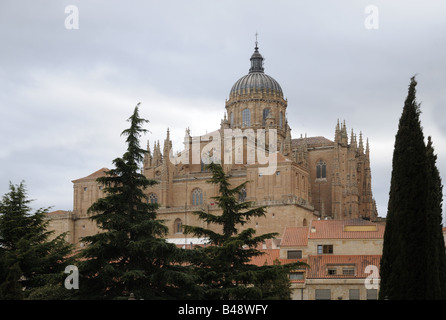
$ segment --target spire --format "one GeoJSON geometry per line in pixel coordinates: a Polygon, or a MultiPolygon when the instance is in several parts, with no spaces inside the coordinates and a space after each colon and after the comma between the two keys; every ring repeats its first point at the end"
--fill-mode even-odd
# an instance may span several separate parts
{"type": "Polygon", "coordinates": [[[367,137],[366,144],[366,150],[365,155],[366,153],[366,157],[368,160],[370,156],[370,152],[369,141],[367,137]]]}
{"type": "Polygon", "coordinates": [[[259,53],[258,48],[258,43],[257,38],[258,34],[256,32],[255,50],[250,59],[251,61],[251,68],[249,69],[249,73],[258,72],[264,73],[263,63],[263,59],[264,60],[261,54],[259,53]]]}
{"type": "Polygon", "coordinates": [[[363,154],[364,153],[364,149],[363,142],[362,132],[360,132],[359,143],[359,150],[360,154],[363,154]]]}
{"type": "Polygon", "coordinates": [[[165,159],[167,159],[169,155],[169,151],[170,152],[172,147],[170,137],[170,131],[168,127],[166,138],[164,142],[163,155],[165,159]]]}
{"type": "Polygon", "coordinates": [[[338,118],[337,123],[335,130],[335,142],[336,144],[340,143],[340,127],[339,120],[338,118]]]}

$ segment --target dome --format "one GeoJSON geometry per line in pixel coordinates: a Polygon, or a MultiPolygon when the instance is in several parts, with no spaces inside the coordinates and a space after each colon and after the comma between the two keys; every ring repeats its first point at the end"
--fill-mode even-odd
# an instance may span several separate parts
{"type": "Polygon", "coordinates": [[[251,57],[251,67],[248,74],[242,77],[238,80],[234,84],[230,92],[230,96],[237,95],[241,94],[241,90],[245,89],[254,90],[271,90],[283,97],[282,89],[279,84],[275,79],[268,75],[264,73],[263,62],[263,57],[259,52],[256,44],[255,51],[251,57]]]}

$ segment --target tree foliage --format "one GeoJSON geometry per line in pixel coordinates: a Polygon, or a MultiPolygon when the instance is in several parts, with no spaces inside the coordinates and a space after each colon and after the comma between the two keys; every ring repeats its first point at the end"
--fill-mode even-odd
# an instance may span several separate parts
{"type": "Polygon", "coordinates": [[[444,282],[440,283],[440,269],[444,270],[444,244],[441,231],[441,201],[442,197],[441,184],[436,166],[431,140],[426,147],[420,120],[420,107],[416,100],[416,79],[412,77],[395,139],[390,190],[380,274],[381,278],[380,299],[421,299],[444,298],[443,292],[444,282]]]}
{"type": "Polygon", "coordinates": [[[200,278],[204,291],[203,297],[207,299],[265,299],[272,298],[289,299],[290,295],[289,281],[287,276],[290,269],[303,266],[299,263],[282,266],[278,265],[272,266],[257,266],[250,263],[251,259],[262,254],[256,247],[266,240],[274,238],[277,234],[271,233],[255,236],[255,230],[251,228],[239,229],[255,217],[261,217],[265,215],[266,207],[253,207],[253,202],[238,201],[238,195],[248,182],[243,183],[232,188],[228,178],[220,165],[211,163],[208,167],[213,175],[208,182],[218,186],[219,194],[214,198],[221,210],[221,214],[214,214],[203,211],[193,212],[207,224],[214,225],[221,229],[221,233],[198,226],[184,226],[184,232],[209,239],[209,245],[195,249],[196,255],[194,263],[196,272],[200,278]],[[280,290],[276,289],[280,283],[280,290]],[[286,277],[285,286],[283,281],[286,277]]]}
{"type": "Polygon", "coordinates": [[[137,299],[154,299],[187,298],[194,289],[194,278],[182,264],[184,257],[183,252],[173,244],[167,242],[164,238],[168,230],[161,220],[157,219],[156,211],[158,204],[149,202],[144,190],[148,187],[154,185],[157,181],[148,179],[140,172],[139,167],[146,151],[141,148],[139,144],[140,136],[147,131],[142,127],[147,121],[139,117],[139,103],[135,108],[133,115],[128,120],[131,126],[121,133],[126,137],[127,149],[122,158],[117,158],[113,160],[115,168],[107,172],[106,176],[97,179],[104,187],[105,197],[98,199],[90,208],[91,218],[102,229],[100,233],[81,239],[88,244],[79,256],[82,260],[79,270],[80,276],[80,295],[85,299],[118,299],[128,297],[132,292],[137,299]]]}
{"type": "Polygon", "coordinates": [[[49,221],[45,218],[49,209],[39,209],[34,213],[29,205],[32,201],[27,198],[25,183],[21,182],[18,186],[10,183],[10,192],[5,194],[0,202],[0,284],[0,298],[6,299],[35,298],[34,293],[51,285],[55,288],[62,289],[65,265],[70,263],[71,246],[64,241],[65,233],[51,239],[52,231],[47,230],[49,221]]]}

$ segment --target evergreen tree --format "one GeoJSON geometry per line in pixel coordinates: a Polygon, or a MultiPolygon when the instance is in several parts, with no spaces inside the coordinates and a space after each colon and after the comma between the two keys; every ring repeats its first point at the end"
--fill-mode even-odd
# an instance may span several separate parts
{"type": "Polygon", "coordinates": [[[26,189],[23,182],[16,186],[10,184],[10,192],[4,195],[0,205],[0,246],[1,250],[0,259],[2,274],[0,274],[0,283],[7,282],[0,290],[0,298],[22,297],[28,299],[34,299],[33,293],[51,284],[62,289],[65,266],[71,263],[68,257],[71,253],[72,247],[64,241],[65,233],[49,240],[53,232],[47,230],[49,221],[45,218],[49,209],[38,209],[33,215],[29,206],[31,200],[27,199],[26,189]],[[20,281],[20,287],[24,289],[18,296],[17,292],[18,284],[13,281],[20,281]]]}
{"type": "Polygon", "coordinates": [[[208,167],[212,173],[212,177],[208,182],[219,186],[219,195],[214,198],[222,211],[221,215],[216,215],[202,211],[193,212],[206,223],[218,225],[221,229],[222,233],[196,226],[184,226],[184,232],[193,234],[199,237],[205,237],[210,241],[208,246],[195,248],[196,257],[194,264],[204,290],[203,298],[210,299],[266,299],[271,298],[290,299],[289,279],[287,279],[287,285],[283,286],[283,280],[288,274],[291,269],[301,267],[301,263],[290,264],[282,266],[278,265],[272,266],[257,266],[250,263],[251,259],[263,253],[255,248],[267,239],[275,237],[277,233],[272,233],[255,236],[255,230],[251,228],[239,231],[239,227],[244,225],[254,217],[261,217],[265,215],[266,207],[253,207],[253,202],[239,202],[238,197],[241,190],[246,186],[247,182],[243,183],[238,186],[231,188],[228,178],[220,165],[211,163],[208,167]],[[280,294],[278,288],[283,290],[280,294]]]}
{"type": "Polygon", "coordinates": [[[426,264],[428,269],[427,273],[428,279],[426,283],[427,299],[446,299],[446,256],[444,238],[442,231],[442,208],[443,188],[439,171],[436,165],[437,156],[435,155],[431,137],[429,135],[427,147],[428,183],[429,183],[427,217],[426,221],[427,225],[427,231],[429,236],[428,241],[428,245],[431,249],[427,258],[426,264]]]}
{"type": "Polygon", "coordinates": [[[187,271],[186,267],[181,265],[184,250],[177,249],[175,245],[167,242],[163,237],[167,234],[168,230],[161,220],[157,220],[156,210],[159,205],[149,202],[144,190],[148,187],[154,185],[157,181],[148,179],[139,171],[139,166],[143,160],[146,151],[139,147],[139,137],[147,130],[142,127],[148,121],[139,117],[139,104],[135,107],[133,115],[129,118],[130,128],[123,131],[122,135],[126,136],[127,149],[122,158],[117,158],[113,161],[115,168],[108,171],[106,176],[97,179],[104,187],[105,197],[99,199],[89,208],[89,212],[93,214],[90,218],[103,230],[99,233],[82,239],[88,244],[80,255],[82,259],[79,270],[80,277],[79,284],[79,293],[82,299],[119,299],[127,297],[133,293],[137,299],[155,299],[188,298],[194,285],[194,279],[187,271]]]}
{"type": "Polygon", "coordinates": [[[434,279],[438,279],[440,260],[436,258],[440,252],[445,250],[440,248],[438,231],[441,231],[441,212],[438,207],[439,193],[439,181],[433,179],[435,165],[432,157],[427,155],[432,152],[427,150],[419,118],[420,112],[419,105],[416,101],[416,80],[412,76],[395,140],[393,157],[391,183],[380,273],[381,280],[380,291],[380,299],[422,299],[433,298],[432,293],[440,290],[432,289],[439,284],[434,279]]]}

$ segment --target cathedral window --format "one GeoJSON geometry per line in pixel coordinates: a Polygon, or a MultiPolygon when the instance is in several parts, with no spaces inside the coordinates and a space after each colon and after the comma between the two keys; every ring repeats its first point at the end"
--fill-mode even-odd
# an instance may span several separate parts
{"type": "Polygon", "coordinates": [[[234,123],[234,114],[232,111],[230,114],[230,123],[231,129],[233,127],[234,123]]]}
{"type": "Polygon", "coordinates": [[[267,108],[266,107],[263,111],[263,126],[264,126],[266,122],[266,118],[268,117],[270,110],[267,108]]]}
{"type": "Polygon", "coordinates": [[[199,188],[197,188],[192,191],[192,205],[195,206],[202,205],[203,203],[203,194],[201,189],[199,188]]]}
{"type": "Polygon", "coordinates": [[[317,164],[316,167],[316,178],[319,179],[326,179],[326,163],[324,161],[320,160],[317,164]]]}
{"type": "Polygon", "coordinates": [[[244,187],[240,190],[238,200],[240,202],[245,202],[246,200],[247,195],[246,188],[244,187]]]}
{"type": "Polygon", "coordinates": [[[279,127],[282,128],[283,128],[283,113],[281,110],[279,113],[279,127]]]}
{"type": "Polygon", "coordinates": [[[154,204],[158,203],[157,195],[154,193],[150,193],[148,196],[148,202],[152,204],[154,204]]]}
{"type": "Polygon", "coordinates": [[[175,233],[181,233],[183,232],[182,221],[181,219],[177,218],[174,222],[174,227],[175,233]]]}
{"type": "Polygon", "coordinates": [[[251,113],[249,109],[247,108],[242,111],[242,126],[250,126],[251,124],[251,113]]]}

